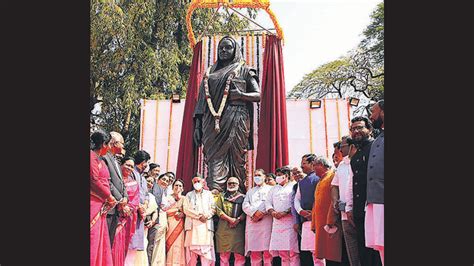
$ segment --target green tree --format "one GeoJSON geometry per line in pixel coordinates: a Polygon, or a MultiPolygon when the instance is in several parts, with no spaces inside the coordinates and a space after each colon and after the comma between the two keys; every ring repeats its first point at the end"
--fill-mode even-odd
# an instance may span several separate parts
{"type": "Polygon", "coordinates": [[[305,76],[292,90],[287,97],[302,98],[338,98],[355,97],[361,99],[360,107],[355,109],[355,113],[361,115],[366,111],[370,101],[376,101],[384,97],[384,6],[382,1],[370,15],[371,21],[363,32],[364,38],[358,46],[339,59],[332,61],[321,66],[305,76]]]}
{"type": "Polygon", "coordinates": [[[380,2],[370,16],[371,22],[363,32],[364,38],[360,45],[366,52],[370,54],[369,58],[374,62],[372,63],[379,66],[384,64],[384,2],[380,2]]]}
{"type": "Polygon", "coordinates": [[[337,97],[341,98],[345,95],[349,85],[350,80],[347,74],[351,67],[350,58],[346,57],[341,58],[325,64],[319,67],[315,70],[305,76],[302,81],[295,86],[293,90],[289,93],[288,97],[305,98],[319,98],[317,99],[326,98],[337,97]]]}
{"type": "MultiPolygon", "coordinates": [[[[124,136],[127,151],[131,154],[137,150],[139,141],[140,121],[140,99],[168,99],[174,92],[185,95],[190,66],[192,58],[192,52],[187,38],[186,17],[186,11],[189,4],[183,1],[135,0],[91,0],[90,18],[91,22],[90,57],[90,95],[91,129],[102,128],[106,130],[119,132],[124,136]],[[92,112],[97,103],[100,103],[101,112],[92,112]]],[[[210,20],[213,15],[213,10],[207,9],[200,9],[195,11],[192,18],[194,31],[201,34],[207,26],[210,31],[229,32],[240,30],[248,26],[247,21],[227,12],[219,12],[210,20]]],[[[255,16],[255,11],[248,10],[250,15],[255,16]]]]}

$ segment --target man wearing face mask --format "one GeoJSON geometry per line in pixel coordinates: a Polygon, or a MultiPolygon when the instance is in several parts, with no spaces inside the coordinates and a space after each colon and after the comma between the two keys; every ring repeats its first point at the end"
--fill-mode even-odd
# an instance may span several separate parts
{"type": "Polygon", "coordinates": [[[265,203],[268,193],[272,187],[265,183],[265,173],[261,168],[255,171],[256,176],[254,178],[255,187],[249,190],[246,195],[243,204],[243,211],[247,214],[245,234],[245,256],[250,253],[251,265],[261,265],[262,261],[262,252],[263,254],[263,262],[264,266],[271,266],[272,260],[272,256],[269,251],[272,225],[273,220],[271,215],[268,214],[265,209],[265,203]]]}
{"type": "Polygon", "coordinates": [[[374,128],[380,130],[380,133],[374,141],[371,147],[368,161],[367,178],[367,203],[365,221],[365,238],[366,246],[379,251],[382,264],[384,263],[384,100],[379,100],[372,108],[372,113],[370,117],[374,128]]]}
{"type": "Polygon", "coordinates": [[[365,206],[367,198],[367,174],[369,155],[373,140],[371,136],[372,129],[372,125],[368,118],[360,116],[352,118],[350,130],[352,141],[356,148],[356,151],[350,161],[351,169],[353,173],[353,181],[352,185],[353,191],[353,206],[352,213],[347,213],[349,219],[354,221],[355,226],[357,233],[357,240],[360,263],[365,266],[381,265],[380,257],[377,251],[374,250],[365,246],[365,206]]]}
{"type": "Polygon", "coordinates": [[[107,214],[107,223],[109,231],[110,241],[112,247],[120,213],[124,214],[130,211],[127,207],[128,198],[125,185],[122,176],[120,165],[117,161],[117,157],[125,154],[124,145],[124,140],[121,134],[117,132],[110,132],[111,138],[110,144],[111,148],[102,158],[105,163],[106,164],[110,174],[109,184],[112,195],[120,202],[117,207],[110,210],[107,214]]]}
{"type": "Polygon", "coordinates": [[[187,193],[183,203],[183,210],[186,216],[185,219],[185,244],[184,244],[186,251],[186,265],[196,265],[198,256],[200,257],[201,265],[213,265],[215,260],[215,255],[213,237],[214,227],[212,217],[215,211],[214,195],[209,191],[204,189],[204,184],[205,180],[199,176],[197,176],[192,179],[194,190],[187,193]]]}
{"type": "Polygon", "coordinates": [[[315,235],[313,231],[311,231],[311,225],[312,209],[314,201],[314,192],[320,178],[313,170],[312,164],[316,158],[316,155],[311,153],[303,156],[301,160],[301,167],[304,173],[308,175],[299,181],[294,200],[294,207],[300,216],[302,222],[301,251],[311,251],[314,265],[324,265],[324,262],[316,257],[314,253],[315,243],[315,235]]]}
{"type": "Polygon", "coordinates": [[[288,167],[277,168],[276,171],[277,176],[276,179],[277,185],[272,188],[268,194],[267,199],[265,202],[266,211],[273,217],[272,230],[269,249],[273,256],[280,256],[283,265],[300,265],[297,232],[293,229],[294,218],[291,212],[291,196],[295,182],[289,182],[290,170],[288,167]]]}

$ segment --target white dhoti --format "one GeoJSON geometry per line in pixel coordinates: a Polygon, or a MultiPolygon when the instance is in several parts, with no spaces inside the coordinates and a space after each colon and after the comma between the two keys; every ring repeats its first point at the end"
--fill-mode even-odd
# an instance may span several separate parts
{"type": "Polygon", "coordinates": [[[185,243],[184,245],[186,249],[186,261],[188,265],[191,260],[192,253],[199,255],[210,261],[215,261],[215,256],[213,240],[213,232],[207,229],[207,223],[203,223],[198,220],[194,219],[192,221],[192,229],[187,231],[185,237],[185,243]]]}
{"type": "Polygon", "coordinates": [[[279,219],[273,218],[273,223],[269,251],[275,256],[277,255],[276,251],[292,251],[296,253],[299,253],[297,234],[293,227],[294,219],[292,215],[287,215],[279,219]]]}
{"type": "Polygon", "coordinates": [[[308,251],[312,251],[312,253],[315,249],[315,234],[311,229],[311,221],[305,221],[302,226],[301,245],[301,250],[308,251]]]}
{"type": "Polygon", "coordinates": [[[253,222],[248,215],[246,220],[245,241],[245,253],[248,257],[249,251],[268,251],[270,246],[271,235],[273,219],[271,215],[266,215],[258,222],[253,222]]]}
{"type": "Polygon", "coordinates": [[[384,245],[384,204],[368,204],[366,208],[365,221],[365,242],[367,247],[372,248],[376,250],[383,249],[384,245]]]}

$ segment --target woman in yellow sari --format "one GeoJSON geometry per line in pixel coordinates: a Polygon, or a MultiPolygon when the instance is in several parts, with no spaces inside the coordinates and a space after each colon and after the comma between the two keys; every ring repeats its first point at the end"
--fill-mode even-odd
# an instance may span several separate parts
{"type": "Polygon", "coordinates": [[[166,236],[166,266],[185,266],[185,258],[184,237],[185,239],[184,226],[185,216],[183,212],[183,203],[184,197],[182,194],[184,186],[184,182],[181,180],[176,180],[173,184],[173,193],[165,198],[163,206],[163,210],[166,211],[168,222],[168,228],[166,236]]]}

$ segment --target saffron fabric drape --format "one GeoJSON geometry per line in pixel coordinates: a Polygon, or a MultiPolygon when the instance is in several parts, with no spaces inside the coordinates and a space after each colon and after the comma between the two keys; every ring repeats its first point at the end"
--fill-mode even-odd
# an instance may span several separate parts
{"type": "Polygon", "coordinates": [[[286,95],[284,73],[284,67],[281,40],[273,35],[268,35],[266,41],[264,55],[263,70],[261,90],[261,105],[260,122],[258,130],[258,140],[256,164],[256,168],[261,168],[267,171],[274,172],[276,168],[289,164],[288,147],[287,112],[286,111],[286,95]]]}
{"type": "Polygon", "coordinates": [[[189,191],[192,189],[191,182],[192,176],[197,173],[198,165],[197,146],[196,148],[193,142],[193,138],[194,126],[193,115],[199,91],[199,86],[203,71],[202,66],[202,40],[193,47],[193,56],[187,88],[185,105],[182,123],[182,127],[180,141],[176,172],[177,178],[180,178],[184,180],[184,191],[189,191]]]}

